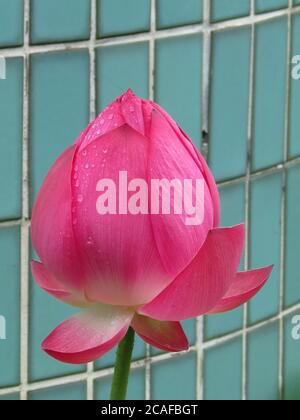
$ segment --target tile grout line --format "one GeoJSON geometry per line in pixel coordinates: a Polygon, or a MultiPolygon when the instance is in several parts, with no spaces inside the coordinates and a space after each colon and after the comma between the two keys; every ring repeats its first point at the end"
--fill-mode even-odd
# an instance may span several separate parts
{"type": "MultiPolygon", "coordinates": [[[[49,388],[60,385],[71,384],[81,382],[87,380],[88,373],[86,371],[85,373],[73,374],[30,383],[25,386],[26,392],[49,388]]],[[[295,305],[272,317],[247,328],[248,333],[254,332],[259,330],[278,321],[282,317],[286,317],[295,312],[300,310],[300,303],[295,305]]],[[[242,336],[243,332],[243,329],[212,339],[204,343],[203,349],[206,350],[219,346],[242,336]]],[[[165,353],[151,357],[151,363],[159,363],[163,361],[179,358],[187,354],[194,353],[197,351],[196,346],[193,346],[187,351],[176,353],[165,353]]],[[[94,380],[111,376],[113,372],[113,367],[109,367],[101,370],[95,371],[91,374],[94,380]]],[[[21,390],[22,386],[14,386],[0,389],[0,396],[22,391],[21,390]]],[[[132,369],[138,369],[145,366],[145,358],[132,362],[132,369]]]]}
{"type": "MultiPolygon", "coordinates": [[[[203,5],[203,52],[202,65],[202,85],[201,90],[202,104],[201,129],[200,131],[201,135],[201,152],[207,161],[209,148],[209,116],[210,94],[210,80],[211,58],[211,42],[210,21],[211,13],[210,0],[204,0],[203,5]]],[[[197,375],[196,396],[197,400],[202,401],[204,398],[204,372],[203,368],[204,362],[204,352],[203,347],[205,322],[203,316],[197,318],[196,323],[196,336],[197,358],[197,375]]]]}
{"type": "MultiPolygon", "coordinates": [[[[90,23],[90,36],[89,47],[90,69],[90,122],[96,118],[96,68],[95,47],[95,43],[97,35],[97,4],[96,0],[91,0],[90,23]]],[[[87,400],[94,400],[94,379],[92,378],[92,374],[94,371],[94,363],[87,363],[87,400]]]]}
{"type": "MultiPolygon", "coordinates": [[[[255,61],[255,26],[254,22],[251,26],[250,64],[249,77],[249,90],[248,117],[247,164],[247,169],[245,183],[245,225],[246,229],[245,248],[245,270],[249,270],[250,266],[250,229],[251,225],[250,206],[251,194],[250,190],[251,186],[251,161],[252,157],[253,135],[254,98],[254,83],[255,61]]],[[[243,313],[243,323],[242,346],[242,388],[241,392],[242,400],[247,401],[247,371],[248,351],[247,347],[248,343],[247,329],[248,323],[248,304],[245,303],[243,313]]],[[[255,0],[251,0],[251,16],[255,17],[255,0]]]]}
{"type": "Polygon", "coordinates": [[[20,320],[20,396],[21,400],[27,400],[27,389],[29,373],[29,353],[28,349],[29,331],[29,221],[29,140],[29,83],[30,59],[27,53],[29,44],[30,30],[30,0],[24,0],[24,43],[23,78],[23,130],[22,153],[22,209],[21,232],[21,275],[20,320]]]}
{"type": "MultiPolygon", "coordinates": [[[[155,100],[155,62],[156,44],[155,40],[156,28],[156,12],[157,14],[156,5],[156,0],[151,0],[150,23],[150,30],[151,36],[149,42],[149,100],[155,100]]],[[[151,345],[146,344],[145,372],[145,400],[151,400],[151,345]]]]}
{"type": "MultiPolygon", "coordinates": [[[[292,14],[293,0],[289,0],[288,28],[287,43],[287,64],[286,87],[285,123],[284,143],[283,150],[283,158],[284,164],[288,159],[289,135],[289,123],[290,101],[290,92],[291,84],[290,86],[291,69],[292,47],[292,14]]],[[[287,183],[287,169],[284,168],[282,176],[282,188],[281,211],[281,231],[280,238],[281,236],[280,253],[280,305],[279,312],[282,313],[284,309],[284,294],[285,266],[285,256],[286,218],[286,205],[287,183]]],[[[284,320],[282,316],[280,316],[279,325],[279,376],[278,380],[279,392],[279,399],[284,400],[284,320]]]]}
{"type": "MultiPolygon", "coordinates": [[[[266,22],[278,18],[287,16],[291,13],[293,15],[300,12],[300,6],[294,6],[291,11],[288,8],[273,12],[268,12],[263,14],[232,19],[210,24],[210,32],[213,32],[238,28],[266,22]]],[[[59,43],[39,45],[28,45],[28,55],[70,50],[83,49],[88,49],[90,44],[90,39],[83,41],[63,42],[59,43]]],[[[104,48],[114,46],[143,42],[150,42],[152,35],[150,31],[141,33],[98,39],[95,40],[95,48],[104,48]]],[[[167,29],[163,29],[155,31],[155,39],[164,39],[198,34],[204,31],[204,24],[195,24],[167,29]]],[[[0,48],[1,55],[5,58],[12,57],[24,56],[24,51],[23,47],[0,48]]]]}

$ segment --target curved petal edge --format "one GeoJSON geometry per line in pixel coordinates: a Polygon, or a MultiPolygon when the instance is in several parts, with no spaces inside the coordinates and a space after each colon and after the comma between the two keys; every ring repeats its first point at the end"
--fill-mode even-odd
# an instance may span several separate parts
{"type": "Polygon", "coordinates": [[[254,297],[264,286],[269,278],[273,270],[273,266],[269,266],[264,268],[245,272],[237,273],[237,275],[229,290],[226,294],[221,300],[208,314],[214,314],[226,312],[233,310],[244,304],[254,297]]]}

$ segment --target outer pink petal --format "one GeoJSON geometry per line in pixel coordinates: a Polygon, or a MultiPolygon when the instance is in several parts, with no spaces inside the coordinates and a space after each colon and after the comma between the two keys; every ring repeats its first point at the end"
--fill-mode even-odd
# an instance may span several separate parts
{"type": "Polygon", "coordinates": [[[205,179],[209,188],[211,196],[213,201],[214,213],[214,227],[218,227],[220,224],[220,198],[217,186],[213,175],[205,160],[201,154],[194,145],[188,135],[184,132],[167,112],[157,104],[153,102],[149,101],[144,101],[145,105],[151,104],[157,110],[167,119],[171,126],[174,131],[181,140],[183,144],[189,152],[191,156],[199,167],[202,172],[205,179]]]}
{"type": "Polygon", "coordinates": [[[212,309],[228,290],[235,276],[242,254],[245,232],[243,224],[232,228],[219,228],[215,229],[210,232],[204,245],[198,254],[186,269],[156,298],[151,302],[138,310],[139,313],[160,320],[169,320],[178,321],[198,316],[206,313],[212,309]]]}
{"type": "MultiPolygon", "coordinates": [[[[202,172],[180,140],[164,116],[159,111],[153,111],[152,116],[152,121],[149,160],[149,182],[156,179],[160,180],[164,179],[171,181],[175,179],[180,181],[183,186],[184,180],[193,180],[194,187],[196,180],[202,181],[204,185],[204,201],[202,205],[204,212],[204,219],[202,223],[195,225],[186,225],[189,215],[184,211],[180,214],[174,214],[174,204],[169,215],[164,214],[154,215],[151,217],[154,234],[159,252],[166,268],[171,273],[173,277],[177,276],[189,263],[196,255],[206,239],[209,230],[213,228],[213,205],[210,193],[207,185],[204,180],[202,172]]],[[[195,191],[195,187],[193,191],[193,201],[196,202],[195,191]]]]}
{"type": "MultiPolygon", "coordinates": [[[[128,182],[137,179],[147,180],[147,165],[149,141],[143,136],[126,124],[96,140],[76,156],[73,178],[73,216],[76,223],[74,227],[77,243],[82,244],[81,249],[84,254],[84,259],[93,274],[87,280],[85,289],[88,299],[116,305],[129,306],[140,305],[149,302],[163,290],[173,279],[164,268],[155,242],[150,218],[148,214],[121,214],[120,203],[127,205],[128,200],[119,198],[119,177],[120,171],[127,172],[128,182]],[[97,209],[97,201],[104,192],[97,191],[97,184],[104,179],[108,179],[116,184],[116,214],[107,214],[101,215],[97,209]]],[[[128,193],[129,199],[134,193],[128,193]]],[[[146,204],[148,204],[148,195],[146,195],[146,204]]],[[[120,190],[126,190],[126,186],[120,190]]]]}
{"type": "Polygon", "coordinates": [[[78,364],[88,363],[97,359],[117,345],[125,335],[132,319],[133,313],[124,308],[101,305],[92,310],[84,312],[69,319],[56,328],[45,340],[42,344],[42,349],[56,359],[65,363],[78,364]]]}
{"type": "Polygon", "coordinates": [[[141,338],[149,344],[153,346],[166,351],[177,352],[181,351],[188,350],[189,344],[185,334],[179,322],[173,322],[169,321],[163,322],[159,321],[146,317],[136,314],[133,320],[131,325],[141,338]]]}
{"type": "Polygon", "coordinates": [[[31,262],[32,273],[35,280],[38,285],[45,291],[54,297],[67,303],[73,306],[84,307],[90,304],[86,301],[82,295],[67,290],[46,268],[43,264],[36,261],[31,262]]]}
{"type": "Polygon", "coordinates": [[[210,314],[214,314],[218,313],[227,312],[236,308],[244,304],[256,295],[263,287],[266,283],[272,271],[273,266],[272,266],[246,272],[238,273],[228,292],[226,294],[221,300],[213,309],[209,311],[210,314]]]}
{"type": "Polygon", "coordinates": [[[69,148],[60,156],[51,169],[44,182],[41,188],[34,206],[31,227],[31,235],[34,247],[42,262],[55,278],[69,290],[83,293],[84,285],[84,265],[75,240],[74,235],[72,221],[72,205],[71,182],[72,170],[74,157],[76,150],[76,145],[69,148]]]}

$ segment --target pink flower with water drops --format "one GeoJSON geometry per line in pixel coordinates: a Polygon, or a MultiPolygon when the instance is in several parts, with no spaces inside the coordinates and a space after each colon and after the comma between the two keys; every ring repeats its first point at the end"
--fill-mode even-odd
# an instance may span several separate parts
{"type": "Polygon", "coordinates": [[[34,277],[39,286],[57,299],[79,308],[79,313],[59,325],[43,342],[42,347],[48,354],[63,362],[77,364],[96,360],[119,343],[130,327],[149,344],[161,349],[174,352],[188,349],[189,343],[179,322],[201,315],[229,311],[247,302],[263,287],[271,273],[272,267],[237,273],[243,251],[245,231],[243,225],[220,228],[220,205],[218,191],[212,174],[203,158],[186,135],[165,111],[153,102],[141,99],[129,91],[114,102],[83,131],[73,146],[69,147],[56,161],[45,179],[34,206],[31,229],[33,243],[41,262],[33,261],[32,266],[34,277]],[[149,202],[154,198],[163,200],[169,193],[169,211],[162,211],[157,203],[149,202]],[[156,197],[152,191],[156,181],[161,183],[156,197]],[[190,207],[197,212],[199,206],[199,218],[193,218],[190,207]],[[189,187],[189,197],[185,189],[189,187]]]}

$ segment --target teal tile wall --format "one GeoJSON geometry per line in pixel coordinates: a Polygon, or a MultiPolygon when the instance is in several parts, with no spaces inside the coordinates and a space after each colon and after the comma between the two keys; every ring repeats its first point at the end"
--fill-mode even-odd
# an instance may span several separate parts
{"type": "Polygon", "coordinates": [[[251,30],[249,28],[216,33],[213,38],[212,63],[212,76],[210,127],[211,146],[209,150],[209,160],[215,176],[218,180],[235,177],[244,174],[246,170],[249,91],[251,30]],[[234,66],[238,56],[239,64],[234,66]],[[227,112],[223,112],[226,108],[227,112]]]}
{"type": "Polygon", "coordinates": [[[279,400],[279,394],[278,380],[279,376],[279,324],[277,322],[269,326],[265,327],[257,331],[250,333],[248,339],[248,385],[248,394],[249,400],[279,400]]]}
{"type": "Polygon", "coordinates": [[[67,147],[74,142],[80,132],[89,123],[89,75],[88,52],[84,51],[63,52],[48,54],[34,55],[31,61],[30,96],[30,142],[31,174],[31,199],[33,200],[37,193],[43,179],[56,158],[67,147]]]}
{"type": "Polygon", "coordinates": [[[196,365],[196,354],[188,354],[190,355],[183,356],[179,359],[175,358],[159,363],[152,365],[151,374],[151,395],[154,400],[196,400],[196,376],[197,372],[196,365]]]}
{"type": "MultiPolygon", "coordinates": [[[[244,223],[245,219],[245,187],[243,183],[225,187],[220,189],[222,211],[221,226],[231,226],[240,223],[244,223]]],[[[205,339],[208,340],[240,329],[243,325],[243,308],[238,308],[237,310],[229,312],[225,314],[220,314],[206,317],[205,322],[205,339]]]]}
{"type": "Polygon", "coordinates": [[[150,16],[151,0],[126,0],[126,2],[123,0],[97,0],[98,6],[98,36],[103,37],[132,33],[145,32],[149,30],[150,26],[150,16]]]}
{"type": "Polygon", "coordinates": [[[251,267],[256,268],[274,264],[274,269],[270,279],[264,289],[249,303],[249,319],[250,323],[254,323],[277,314],[279,307],[279,288],[280,266],[280,239],[281,225],[280,227],[281,212],[282,174],[275,174],[277,175],[267,176],[253,182],[251,186],[251,210],[250,257],[251,267]]]}
{"type": "Polygon", "coordinates": [[[201,123],[200,119],[201,111],[202,59],[202,38],[199,36],[191,36],[189,37],[182,37],[169,40],[162,40],[157,43],[156,60],[156,71],[155,75],[156,93],[155,98],[173,117],[190,136],[196,145],[200,147],[201,139],[201,123]]]}
{"type": "Polygon", "coordinates": [[[0,280],[1,284],[0,303],[0,338],[0,360],[1,364],[0,389],[4,387],[18,385],[20,380],[20,366],[19,362],[20,358],[20,274],[20,234],[18,226],[8,228],[0,228],[0,280]]]}
{"type": "MultiPolygon", "coordinates": [[[[145,369],[134,369],[131,373],[129,380],[128,387],[128,400],[145,400],[145,369]]],[[[97,400],[109,400],[112,381],[112,377],[106,377],[108,378],[103,378],[96,381],[94,398],[97,400]]]]}
{"type": "Polygon", "coordinates": [[[250,0],[211,0],[212,16],[212,21],[219,21],[233,18],[242,17],[250,14],[250,0]]]}
{"type": "Polygon", "coordinates": [[[287,197],[286,210],[287,214],[286,225],[286,248],[285,279],[285,306],[287,307],[297,303],[300,299],[300,282],[299,259],[299,253],[294,251],[300,248],[299,247],[300,228],[298,220],[299,220],[300,204],[300,190],[299,186],[300,174],[300,165],[297,166],[290,169],[289,168],[287,182],[287,197]]]}
{"type": "Polygon", "coordinates": [[[256,0],[256,11],[257,13],[261,13],[270,11],[277,10],[281,8],[284,8],[288,6],[288,0],[256,0]]]}
{"type": "Polygon", "coordinates": [[[7,394],[9,395],[0,396],[0,401],[16,401],[20,400],[20,395],[18,394],[7,394]]]}
{"type": "Polygon", "coordinates": [[[84,40],[90,38],[90,0],[31,0],[31,42],[35,44],[41,44],[46,43],[79,40],[84,40]]]}
{"type": "Polygon", "coordinates": [[[184,25],[195,24],[202,22],[203,12],[203,0],[185,0],[183,3],[182,0],[157,0],[157,28],[160,29],[184,25]]]}
{"type": "MultiPolygon", "coordinates": [[[[300,368],[299,359],[300,343],[300,339],[296,340],[294,339],[292,333],[292,329],[296,326],[292,322],[294,317],[297,316],[298,321],[299,319],[300,311],[298,311],[289,316],[285,317],[284,330],[284,400],[300,400],[300,368]]],[[[297,332],[300,332],[300,328],[297,328],[297,332]]],[[[299,326],[299,320],[296,325],[299,326]]]]}
{"type": "Polygon", "coordinates": [[[253,145],[254,149],[252,157],[253,168],[256,170],[276,164],[282,161],[283,157],[283,147],[285,123],[286,72],[287,67],[286,63],[287,55],[287,18],[282,18],[258,25],[256,31],[255,76],[254,115],[254,122],[253,145]]]}
{"type": "Polygon", "coordinates": [[[241,400],[242,370],[242,339],[238,339],[205,351],[204,364],[204,396],[205,400],[241,400]],[[230,379],[230,386],[229,383],[229,377],[230,379]]]}
{"type": "Polygon", "coordinates": [[[86,400],[86,385],[83,381],[82,383],[78,383],[69,385],[59,386],[32,392],[29,393],[28,399],[31,400],[76,400],[74,401],[81,400],[86,400]]]}
{"type": "Polygon", "coordinates": [[[6,65],[6,80],[0,80],[0,97],[6,100],[0,100],[0,139],[2,151],[0,154],[0,188],[1,194],[0,219],[16,219],[20,217],[21,213],[21,187],[22,149],[23,105],[23,60],[20,58],[12,58],[7,60],[6,65]]]}
{"type": "MultiPolygon", "coordinates": [[[[290,107],[291,105],[290,114],[290,133],[289,153],[290,157],[295,157],[300,155],[300,143],[299,139],[300,125],[299,111],[300,107],[300,79],[295,80],[292,77],[291,82],[291,98],[290,107]]],[[[293,17],[292,22],[292,57],[296,56],[300,56],[300,12],[293,17]]],[[[300,69],[297,73],[300,74],[300,69]]]]}
{"type": "Polygon", "coordinates": [[[138,95],[144,97],[148,97],[149,63],[149,54],[148,43],[137,44],[100,49],[97,52],[97,97],[98,101],[97,108],[99,112],[109,103],[129,88],[130,88],[138,95]]]}
{"type": "Polygon", "coordinates": [[[24,30],[23,25],[24,17],[24,11],[23,0],[0,0],[0,8],[1,12],[0,17],[0,47],[18,46],[23,44],[23,34],[24,30]]]}

